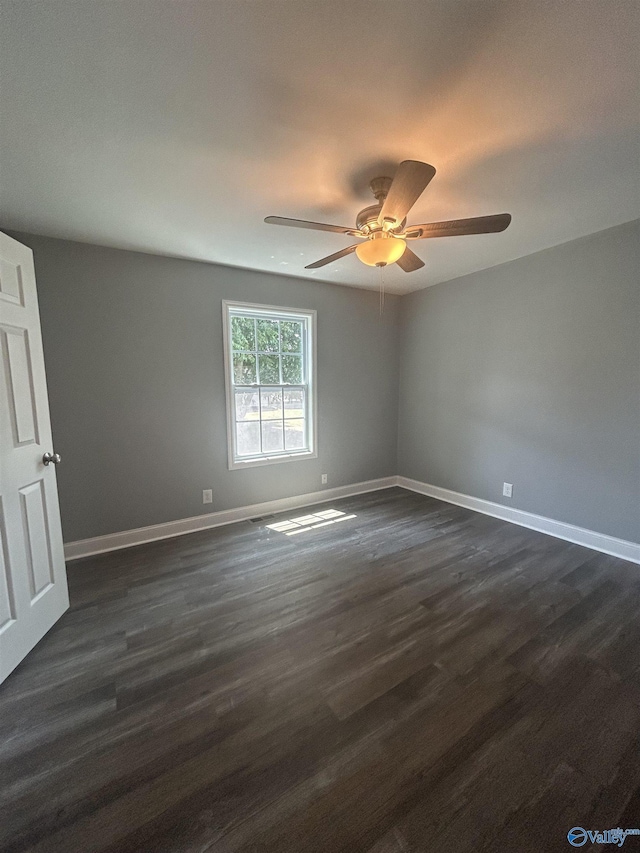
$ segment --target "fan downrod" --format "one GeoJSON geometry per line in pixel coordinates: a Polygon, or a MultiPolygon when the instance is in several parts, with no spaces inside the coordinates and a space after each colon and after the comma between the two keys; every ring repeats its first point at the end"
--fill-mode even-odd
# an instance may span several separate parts
{"type": "Polygon", "coordinates": [[[370,184],[370,188],[374,196],[380,205],[384,202],[391,186],[392,179],[388,177],[378,177],[371,180],[370,184]]]}

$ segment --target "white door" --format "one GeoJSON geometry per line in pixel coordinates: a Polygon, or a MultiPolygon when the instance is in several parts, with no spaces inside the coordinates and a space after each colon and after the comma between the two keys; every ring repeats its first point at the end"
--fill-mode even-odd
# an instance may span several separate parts
{"type": "Polygon", "coordinates": [[[55,464],[44,464],[43,457],[53,451],[32,250],[0,232],[0,683],[10,673],[68,608],[69,604],[57,491],[55,464]]]}

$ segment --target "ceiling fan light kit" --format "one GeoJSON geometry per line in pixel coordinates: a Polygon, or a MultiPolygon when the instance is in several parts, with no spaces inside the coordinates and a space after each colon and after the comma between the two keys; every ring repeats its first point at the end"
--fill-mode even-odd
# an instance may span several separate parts
{"type": "Polygon", "coordinates": [[[359,260],[365,264],[371,266],[382,267],[395,262],[402,256],[406,248],[406,241],[403,239],[384,232],[376,232],[367,240],[356,246],[356,254],[359,260]]]}
{"type": "Polygon", "coordinates": [[[407,246],[407,240],[489,233],[497,233],[505,230],[511,222],[511,214],[501,214],[425,224],[406,227],[406,216],[436,173],[434,166],[419,161],[405,160],[399,165],[394,178],[382,177],[374,178],[369,184],[377,203],[361,210],[356,217],[356,228],[351,228],[273,216],[266,217],[265,222],[271,224],[335,232],[356,237],[365,241],[346,248],[306,266],[305,269],[317,269],[355,252],[360,261],[370,266],[382,267],[395,262],[406,272],[412,272],[424,266],[424,262],[407,246]]]}

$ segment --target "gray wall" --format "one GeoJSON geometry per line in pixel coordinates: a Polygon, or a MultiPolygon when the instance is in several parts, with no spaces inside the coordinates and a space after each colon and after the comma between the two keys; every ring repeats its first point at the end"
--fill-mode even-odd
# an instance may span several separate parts
{"type": "Polygon", "coordinates": [[[20,234],[14,236],[34,248],[54,438],[64,461],[58,472],[65,541],[69,541],[321,489],[320,473],[329,474],[329,487],[398,474],[631,540],[640,542],[640,222],[634,222],[407,296],[387,299],[382,320],[375,293],[321,283],[20,234]],[[221,305],[224,298],[318,310],[319,458],[235,471],[227,470],[221,305]],[[201,504],[201,491],[213,488],[213,507],[201,504]],[[514,483],[513,499],[502,498],[502,481],[514,483]]]}
{"type": "Polygon", "coordinates": [[[399,443],[399,474],[633,541],[640,542],[640,222],[636,221],[401,298],[401,324],[399,443]],[[513,499],[502,498],[502,482],[513,482],[513,499]]]}
{"type": "Polygon", "coordinates": [[[398,298],[389,297],[380,319],[377,293],[315,282],[20,234],[13,235],[34,250],[54,441],[64,460],[58,471],[64,539],[70,541],[321,489],[321,473],[327,472],[330,487],[396,474],[398,298]],[[228,471],[222,337],[222,298],[310,309],[318,311],[318,353],[319,457],[243,470],[228,471]],[[213,488],[214,506],[202,505],[202,489],[213,488]]]}

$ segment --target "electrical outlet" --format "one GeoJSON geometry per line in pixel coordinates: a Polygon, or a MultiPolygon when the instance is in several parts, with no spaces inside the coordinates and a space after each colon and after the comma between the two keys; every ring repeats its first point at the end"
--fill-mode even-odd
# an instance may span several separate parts
{"type": "Polygon", "coordinates": [[[512,495],[513,485],[507,482],[503,483],[503,496],[510,498],[512,497],[512,495]]]}
{"type": "Polygon", "coordinates": [[[328,481],[328,478],[326,473],[325,473],[321,475],[321,484],[326,485],[328,481]]]}
{"type": "Polygon", "coordinates": [[[203,504],[211,504],[212,502],[212,490],[210,489],[206,489],[208,490],[203,490],[202,496],[202,500],[203,504]]]}

